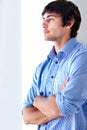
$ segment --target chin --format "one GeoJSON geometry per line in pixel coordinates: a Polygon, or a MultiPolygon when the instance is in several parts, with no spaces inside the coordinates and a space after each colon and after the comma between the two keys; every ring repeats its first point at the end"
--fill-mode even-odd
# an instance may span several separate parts
{"type": "Polygon", "coordinates": [[[51,41],[51,39],[47,37],[45,37],[43,38],[47,41],[51,41]]]}
{"type": "Polygon", "coordinates": [[[45,38],[45,41],[50,41],[54,42],[56,40],[49,38],[45,38]]]}

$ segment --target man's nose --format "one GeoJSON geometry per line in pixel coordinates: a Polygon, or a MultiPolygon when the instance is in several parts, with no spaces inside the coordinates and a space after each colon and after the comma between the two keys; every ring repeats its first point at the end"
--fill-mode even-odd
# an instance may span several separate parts
{"type": "Polygon", "coordinates": [[[43,28],[46,28],[47,27],[47,23],[46,20],[43,20],[42,25],[43,28]]]}

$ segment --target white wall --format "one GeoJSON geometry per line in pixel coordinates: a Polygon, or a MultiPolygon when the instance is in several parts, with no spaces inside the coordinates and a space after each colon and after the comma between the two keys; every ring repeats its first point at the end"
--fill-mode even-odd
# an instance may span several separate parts
{"type": "Polygon", "coordinates": [[[86,4],[87,6],[87,1],[85,0],[71,0],[77,4],[80,10],[82,18],[82,21],[81,26],[79,30],[78,39],[83,42],[87,44],[87,35],[86,37],[87,31],[87,26],[86,28],[87,24],[87,8],[86,4]]]}
{"type": "MultiPolygon", "coordinates": [[[[42,29],[41,24],[42,24],[42,20],[41,13],[44,7],[47,3],[51,1],[52,0],[36,0],[32,1],[26,0],[22,0],[21,10],[22,14],[22,98],[24,101],[27,92],[31,85],[31,82],[34,71],[37,65],[46,58],[46,56],[50,50],[52,43],[44,41],[42,29]]],[[[78,39],[83,42],[87,42],[87,38],[86,34],[87,30],[86,24],[87,26],[87,11],[86,7],[87,3],[86,0],[71,0],[74,2],[79,6],[82,16],[82,22],[81,27],[79,31],[78,39]]],[[[22,130],[32,130],[30,129],[36,130],[37,127],[32,125],[25,125],[23,122],[22,125],[22,130]]]]}
{"type": "Polygon", "coordinates": [[[0,0],[0,130],[20,130],[22,129],[21,124],[21,47],[21,40],[20,33],[21,29],[20,22],[20,0],[0,0]]]}

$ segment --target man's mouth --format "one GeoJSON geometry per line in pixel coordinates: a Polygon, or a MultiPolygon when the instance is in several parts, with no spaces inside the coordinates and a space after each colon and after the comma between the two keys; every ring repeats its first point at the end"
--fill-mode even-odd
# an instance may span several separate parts
{"type": "Polygon", "coordinates": [[[44,34],[46,34],[50,32],[47,30],[43,30],[44,34]]]}

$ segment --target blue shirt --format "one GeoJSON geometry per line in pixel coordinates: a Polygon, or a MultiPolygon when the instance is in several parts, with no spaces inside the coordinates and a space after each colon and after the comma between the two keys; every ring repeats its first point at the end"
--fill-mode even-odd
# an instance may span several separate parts
{"type": "Polygon", "coordinates": [[[80,43],[74,38],[73,38],[69,40],[58,54],[55,53],[55,51],[54,46],[47,57],[47,59],[36,68],[36,71],[34,75],[32,84],[27,96],[26,100],[24,102],[24,107],[31,106],[32,106],[34,98],[39,95],[47,97],[53,94],[57,95],[56,96],[56,102],[58,107],[62,113],[63,117],[53,120],[43,125],[39,125],[38,128],[38,130],[87,130],[87,121],[85,112],[85,110],[87,114],[87,107],[86,105],[84,105],[87,99],[87,49],[85,45],[81,43],[80,43]],[[63,83],[66,79],[68,77],[70,77],[70,79],[63,91],[60,94],[60,89],[63,83]]]}

